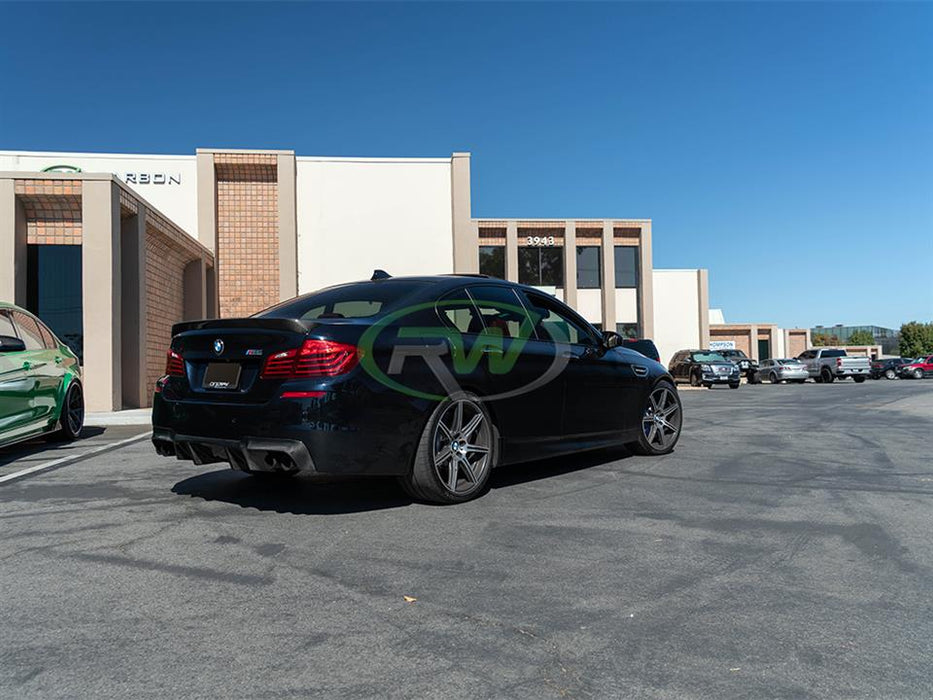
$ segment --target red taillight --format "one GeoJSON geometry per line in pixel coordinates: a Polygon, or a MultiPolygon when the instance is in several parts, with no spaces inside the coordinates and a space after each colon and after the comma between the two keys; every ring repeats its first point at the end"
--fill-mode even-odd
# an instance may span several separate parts
{"type": "Polygon", "coordinates": [[[177,353],[170,349],[167,354],[165,374],[171,376],[185,376],[185,367],[183,358],[177,353]]]}
{"type": "Polygon", "coordinates": [[[359,352],[355,346],[333,341],[312,339],[304,342],[301,348],[284,351],[268,357],[262,372],[262,378],[298,378],[336,376],[350,371],[358,362],[359,352]]]}
{"type": "Polygon", "coordinates": [[[326,391],[286,391],[279,396],[284,399],[298,399],[317,398],[321,398],[326,395],[326,391]]]}
{"type": "Polygon", "coordinates": [[[837,367],[841,367],[843,363],[843,361],[841,357],[837,358],[836,359],[836,363],[837,367]]]}

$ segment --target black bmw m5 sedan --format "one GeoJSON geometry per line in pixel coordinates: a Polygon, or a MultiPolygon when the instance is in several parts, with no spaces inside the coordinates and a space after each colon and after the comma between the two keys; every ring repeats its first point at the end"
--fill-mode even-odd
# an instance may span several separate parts
{"type": "Polygon", "coordinates": [[[153,407],[153,443],[160,454],[203,464],[222,462],[258,476],[286,476],[302,472],[349,475],[395,475],[409,494],[420,500],[445,503],[462,502],[482,493],[494,467],[613,445],[626,445],[642,455],[661,455],[673,450],[682,428],[682,407],[674,382],[662,365],[622,345],[617,333],[601,333],[558,299],[533,288],[474,274],[395,278],[378,270],[371,280],[335,286],[289,300],[247,318],[192,321],[175,325],[164,376],[156,383],[153,407]]]}

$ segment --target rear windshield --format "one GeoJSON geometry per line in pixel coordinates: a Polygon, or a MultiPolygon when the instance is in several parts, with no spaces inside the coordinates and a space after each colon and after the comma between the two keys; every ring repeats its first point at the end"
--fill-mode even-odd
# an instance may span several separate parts
{"type": "Polygon", "coordinates": [[[738,350],[732,349],[734,350],[723,350],[718,352],[725,357],[731,357],[746,358],[744,351],[738,350]]]}
{"type": "Polygon", "coordinates": [[[371,318],[402,307],[407,299],[417,291],[428,285],[424,282],[391,282],[381,281],[344,285],[329,288],[287,301],[255,314],[254,317],[265,318],[284,318],[301,320],[355,318],[371,318]]]}
{"type": "Polygon", "coordinates": [[[782,365],[789,365],[793,366],[803,364],[799,360],[795,359],[781,359],[777,361],[782,365]]]}
{"type": "Polygon", "coordinates": [[[847,355],[846,350],[823,350],[821,357],[825,358],[840,357],[846,357],[847,355]]]}

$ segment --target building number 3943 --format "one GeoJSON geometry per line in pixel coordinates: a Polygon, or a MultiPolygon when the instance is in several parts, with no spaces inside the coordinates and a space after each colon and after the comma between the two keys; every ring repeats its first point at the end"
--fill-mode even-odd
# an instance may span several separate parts
{"type": "Polygon", "coordinates": [[[528,236],[526,242],[527,246],[551,246],[555,245],[555,236],[528,236]]]}

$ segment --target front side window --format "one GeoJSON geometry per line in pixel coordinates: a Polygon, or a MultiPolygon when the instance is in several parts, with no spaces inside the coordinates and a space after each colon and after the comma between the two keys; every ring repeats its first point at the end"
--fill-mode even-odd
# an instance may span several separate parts
{"type": "Polygon", "coordinates": [[[638,256],[639,248],[632,246],[614,246],[615,283],[616,288],[636,288],[638,285],[638,256]]]}
{"type": "Polygon", "coordinates": [[[479,273],[502,279],[505,279],[505,246],[480,246],[479,251],[479,273]]]}
{"type": "Polygon", "coordinates": [[[27,350],[35,350],[44,349],[45,345],[38,324],[35,319],[21,312],[13,311],[13,320],[19,332],[19,336],[23,341],[27,350]]]}
{"type": "Polygon", "coordinates": [[[556,301],[528,293],[527,297],[533,317],[535,330],[538,339],[591,346],[595,346],[599,343],[586,324],[568,314],[566,310],[561,308],[556,301]]]}
{"type": "Polygon", "coordinates": [[[525,246],[518,249],[519,275],[519,282],[531,286],[545,286],[564,287],[563,264],[563,248],[558,246],[549,246],[537,247],[525,246]]]}
{"type": "Polygon", "coordinates": [[[577,246],[577,287],[580,289],[598,289],[601,285],[601,248],[598,246],[577,246]]]}

